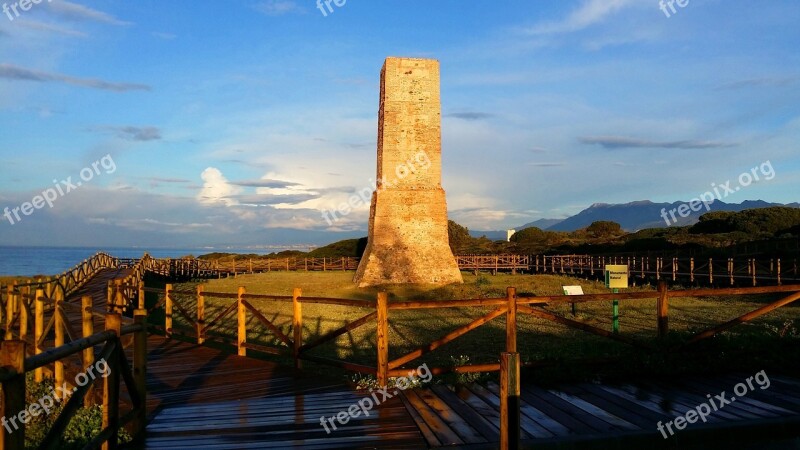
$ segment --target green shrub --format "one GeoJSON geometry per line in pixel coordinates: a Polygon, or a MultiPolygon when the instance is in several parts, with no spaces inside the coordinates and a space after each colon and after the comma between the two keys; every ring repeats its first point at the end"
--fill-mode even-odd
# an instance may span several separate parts
{"type": "MultiPolygon", "coordinates": [[[[82,407],[76,412],[59,441],[58,448],[64,450],[81,449],[101,432],[103,412],[100,405],[89,407],[82,407]]],[[[32,417],[26,425],[25,434],[25,443],[26,449],[37,449],[42,442],[55,421],[61,413],[68,400],[56,404],[49,414],[42,413],[36,417],[32,417]]],[[[41,383],[35,383],[32,372],[27,374],[26,381],[26,405],[31,405],[46,396],[53,396],[54,384],[52,378],[47,378],[41,383]]],[[[122,428],[119,433],[119,443],[131,442],[132,437],[122,428]]]]}

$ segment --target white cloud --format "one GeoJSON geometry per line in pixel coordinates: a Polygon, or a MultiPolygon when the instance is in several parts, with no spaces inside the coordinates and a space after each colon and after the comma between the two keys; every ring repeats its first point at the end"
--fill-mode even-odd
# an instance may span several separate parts
{"type": "Polygon", "coordinates": [[[14,22],[19,26],[40,32],[53,33],[68,36],[85,38],[89,35],[83,32],[74,30],[49,23],[41,22],[32,20],[18,19],[14,22]]]}
{"type": "Polygon", "coordinates": [[[305,10],[292,0],[265,0],[256,5],[255,9],[269,16],[278,16],[293,13],[303,13],[305,10]]]}
{"type": "Polygon", "coordinates": [[[574,10],[565,18],[559,21],[541,23],[527,30],[528,34],[548,34],[573,32],[581,30],[603,21],[609,16],[624,8],[634,5],[642,0],[585,0],[578,8],[574,10]]]}
{"type": "Polygon", "coordinates": [[[209,167],[202,172],[201,177],[203,181],[203,187],[197,196],[197,200],[203,204],[214,205],[223,204],[227,206],[237,205],[238,201],[231,197],[241,193],[242,189],[230,183],[225,177],[219,169],[213,167],[209,167]]]}
{"type": "Polygon", "coordinates": [[[57,0],[56,2],[48,3],[51,11],[57,15],[69,19],[85,21],[90,21],[120,26],[124,26],[131,25],[131,23],[119,19],[110,14],[97,10],[88,7],[80,4],[74,3],[64,0],[57,0]]]}
{"type": "Polygon", "coordinates": [[[106,90],[116,92],[125,92],[141,90],[146,91],[150,91],[151,87],[147,85],[134,83],[122,83],[112,82],[100,79],[81,78],[58,73],[40,71],[10,64],[2,63],[0,66],[0,79],[6,79],[16,81],[21,81],[45,83],[55,82],[68,84],[95,89],[106,90]]]}

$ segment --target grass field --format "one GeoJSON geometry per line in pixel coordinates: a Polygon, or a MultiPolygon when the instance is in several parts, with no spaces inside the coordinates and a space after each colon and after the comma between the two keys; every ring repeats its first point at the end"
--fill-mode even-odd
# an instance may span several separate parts
{"type": "MultiPolygon", "coordinates": [[[[530,371],[533,375],[544,380],[571,378],[591,379],[636,375],[667,375],[686,371],[779,369],[783,371],[797,371],[800,341],[795,324],[800,316],[800,308],[789,305],[749,324],[741,325],[701,344],[696,352],[675,354],[638,350],[627,345],[523,314],[518,318],[518,349],[524,361],[547,361],[555,367],[530,371]],[[613,364],[587,366],[578,360],[619,357],[613,364]]],[[[670,336],[664,343],[656,340],[656,300],[625,300],[620,302],[620,334],[663,349],[686,339],[690,334],[731,319],[780,297],[772,295],[746,297],[678,298],[670,300],[670,336]]],[[[581,285],[586,293],[609,293],[601,283],[553,275],[475,275],[464,273],[465,284],[434,288],[400,286],[386,288],[391,300],[438,300],[503,297],[507,286],[515,286],[519,295],[561,295],[563,285],[581,285]]],[[[290,295],[294,287],[303,288],[303,295],[355,299],[373,299],[379,291],[375,288],[359,289],[352,284],[352,272],[274,272],[207,281],[206,292],[234,293],[242,285],[248,293],[290,295]]],[[[390,316],[390,359],[396,358],[434,340],[488,312],[491,308],[444,308],[408,311],[391,311],[390,316]]],[[[405,366],[413,369],[424,362],[431,366],[451,367],[455,365],[496,362],[505,342],[505,318],[502,316],[405,366]]],[[[369,323],[314,350],[315,355],[375,366],[375,323],[369,323]]],[[[304,341],[308,342],[369,313],[373,309],[327,305],[303,304],[304,341]]],[[[284,333],[290,335],[292,316],[291,302],[252,300],[253,304],[284,333]]],[[[593,302],[578,305],[577,319],[605,329],[611,329],[611,302],[593,302]]],[[[255,318],[249,316],[248,341],[273,346],[280,345],[255,318]]],[[[206,297],[206,316],[209,320],[234,300],[206,297]]],[[[235,314],[213,330],[215,334],[229,338],[235,335],[235,314]]],[[[195,298],[191,296],[178,296],[176,300],[194,315],[195,298]]],[[[572,318],[568,305],[553,305],[547,310],[572,318]]],[[[196,282],[176,286],[177,290],[194,289],[196,282]]],[[[649,287],[633,287],[631,291],[654,290],[649,287]]]]}

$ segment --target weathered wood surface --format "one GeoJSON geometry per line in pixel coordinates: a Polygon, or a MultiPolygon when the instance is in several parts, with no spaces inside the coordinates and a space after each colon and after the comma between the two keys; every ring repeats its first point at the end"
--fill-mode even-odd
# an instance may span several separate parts
{"type": "MultiPolygon", "coordinates": [[[[320,425],[320,417],[332,417],[370,394],[358,393],[339,380],[298,375],[293,369],[262,360],[241,357],[220,350],[152,335],[148,341],[147,401],[149,416],[147,448],[399,448],[458,446],[473,448],[496,448],[500,434],[500,387],[493,383],[451,389],[443,385],[405,391],[372,410],[369,416],[357,417],[330,434],[320,425]]],[[[575,444],[597,448],[661,448],[676,441],[664,440],[657,428],[658,421],[666,423],[707,401],[707,394],[729,393],[750,374],[734,374],[720,377],[673,379],[666,381],[642,380],[634,384],[573,384],[547,389],[523,383],[520,398],[520,434],[525,445],[541,448],[575,444]]],[[[769,440],[798,435],[800,420],[800,380],[770,374],[771,387],[764,390],[759,389],[708,416],[708,424],[694,423],[676,434],[681,443],[732,442],[749,439],[769,440]]],[[[124,270],[107,270],[66,300],[79,306],[82,295],[90,295],[95,308],[105,308],[108,281],[125,275],[124,270]]],[[[73,329],[81,330],[80,309],[67,308],[66,315],[73,329]]],[[[106,327],[97,317],[94,330],[106,327]]],[[[123,389],[120,401],[129,402],[128,395],[123,389]]],[[[67,367],[68,378],[74,373],[67,367]]]]}
{"type": "Polygon", "coordinates": [[[293,369],[262,360],[240,357],[230,353],[152,336],[148,364],[148,403],[152,418],[147,430],[146,449],[207,448],[211,449],[304,448],[314,449],[347,448],[426,448],[426,442],[398,396],[388,400],[366,416],[362,414],[328,434],[319,422],[321,417],[331,417],[355,404],[370,393],[358,393],[342,382],[319,376],[298,375],[293,369]]]}
{"type": "MultiPolygon", "coordinates": [[[[676,443],[700,445],[745,441],[764,443],[776,439],[797,439],[800,433],[800,380],[772,375],[770,388],[762,390],[755,383],[755,390],[708,416],[707,423],[688,424],[683,431],[676,430],[675,437],[666,440],[657,428],[659,422],[666,423],[707,401],[707,394],[715,395],[725,391],[729,399],[736,383],[744,382],[748,375],[743,373],[713,377],[693,377],[671,380],[666,383],[651,381],[632,384],[607,384],[577,383],[545,389],[529,383],[521,385],[520,428],[524,448],[567,448],[571,445],[581,445],[575,448],[673,448],[676,443]]],[[[500,434],[501,387],[491,381],[487,386],[473,385],[454,388],[441,385],[404,392],[403,399],[430,447],[455,446],[462,448],[496,448],[500,434]]]]}

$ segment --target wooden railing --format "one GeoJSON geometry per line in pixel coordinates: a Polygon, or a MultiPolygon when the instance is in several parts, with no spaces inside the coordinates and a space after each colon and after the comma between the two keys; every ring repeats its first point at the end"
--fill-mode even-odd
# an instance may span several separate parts
{"type": "Polygon", "coordinates": [[[480,271],[491,271],[493,274],[501,271],[508,271],[515,273],[518,271],[527,271],[531,269],[531,262],[533,257],[529,255],[512,255],[507,254],[503,255],[457,255],[456,258],[458,265],[461,270],[470,270],[476,273],[480,271]]]}
{"type": "MultiPolygon", "coordinates": [[[[461,300],[389,301],[386,292],[379,293],[373,301],[318,297],[304,297],[300,288],[295,288],[292,297],[249,293],[241,286],[236,293],[208,292],[202,284],[194,291],[177,291],[170,284],[164,289],[143,288],[143,292],[157,292],[160,299],[150,310],[165,307],[164,331],[168,335],[183,335],[201,344],[209,340],[225,342],[234,341],[238,354],[244,356],[250,350],[293,358],[296,367],[300,367],[303,360],[324,364],[362,373],[375,375],[382,386],[391,377],[406,375],[410,368],[408,364],[498,318],[505,317],[506,325],[505,352],[517,353],[517,315],[525,314],[642,349],[655,350],[651,342],[639,340],[601,328],[576,318],[557,314],[548,307],[557,305],[609,301],[613,300],[626,301],[657,300],[654,337],[666,337],[669,332],[669,303],[671,298],[698,298],[714,296],[736,296],[784,293],[788,296],[729,321],[692,334],[672,351],[682,350],[737,325],[746,323],[800,299],[800,285],[739,288],[685,290],[669,290],[663,280],[656,291],[568,296],[518,296],[515,288],[508,288],[505,297],[461,300]],[[390,356],[389,328],[393,311],[476,307],[491,308],[486,313],[428,343],[399,355],[390,356]],[[309,352],[365,325],[376,325],[376,362],[374,366],[340,359],[320,357],[309,352]],[[304,341],[304,304],[338,305],[365,311],[358,318],[309,342],[304,341]],[[292,324],[288,332],[283,330],[253,304],[251,300],[266,300],[292,304],[292,324]],[[278,345],[268,346],[248,342],[248,329],[253,321],[248,318],[256,318],[255,323],[263,327],[262,335],[273,336],[278,345]],[[229,300],[223,304],[215,304],[216,312],[213,317],[206,317],[206,301],[211,298],[229,300]],[[212,336],[210,332],[226,325],[231,329],[235,323],[235,332],[222,332],[212,336]],[[183,328],[172,320],[179,316],[190,328],[183,328]]],[[[438,374],[453,371],[460,373],[499,371],[500,363],[431,368],[431,373],[438,374]]]]}
{"type": "MultiPolygon", "coordinates": [[[[455,257],[461,270],[477,272],[486,271],[497,273],[501,272],[547,274],[563,274],[586,277],[602,277],[604,266],[610,264],[627,264],[633,280],[656,283],[661,280],[693,285],[732,286],[775,284],[800,281],[796,258],[790,261],[779,258],[685,258],[642,256],[537,255],[509,255],[459,255],[455,257]]],[[[357,270],[360,258],[350,257],[324,258],[238,258],[207,260],[189,258],[173,259],[156,259],[147,254],[138,259],[117,259],[103,253],[99,253],[56,278],[17,284],[15,289],[43,288],[49,297],[59,295],[65,298],[76,291],[102,268],[128,268],[132,272],[122,280],[122,284],[136,286],[146,272],[173,278],[203,278],[277,271],[334,271],[357,270]]],[[[9,287],[0,287],[0,304],[9,287]]]]}
{"type": "MultiPolygon", "coordinates": [[[[2,411],[3,417],[19,417],[28,407],[26,403],[26,373],[34,371],[36,380],[41,382],[43,370],[50,365],[54,365],[56,387],[64,384],[64,359],[77,355],[81,356],[84,382],[76,381],[72,393],[39,447],[43,449],[59,449],[59,440],[81,405],[95,405],[94,380],[86,373],[96,364],[94,347],[102,345],[97,362],[104,361],[109,371],[102,376],[102,401],[103,415],[102,428],[98,434],[85,448],[117,449],[119,429],[130,423],[135,439],[141,440],[146,426],[146,375],[147,337],[146,316],[144,311],[137,311],[133,324],[123,325],[123,318],[117,314],[105,314],[105,331],[93,334],[91,302],[84,301],[81,311],[83,319],[83,338],[71,337],[69,342],[64,341],[64,332],[70,329],[62,303],[55,301],[52,318],[47,327],[55,326],[55,346],[45,351],[42,343],[47,334],[44,330],[44,302],[55,300],[44,298],[43,290],[38,290],[35,300],[36,321],[33,345],[27,341],[27,334],[23,328],[25,321],[20,321],[20,335],[18,340],[4,340],[0,349],[0,378],[3,394],[2,411]],[[121,337],[133,334],[133,366],[124,354],[121,337]],[[131,400],[131,408],[124,415],[120,403],[120,385],[123,381],[131,400]],[[33,356],[29,356],[29,347],[33,347],[33,356]]],[[[3,428],[0,449],[25,449],[25,421],[20,421],[17,428],[3,428]]]]}
{"type": "MultiPolygon", "coordinates": [[[[588,277],[602,277],[604,266],[610,264],[627,264],[635,280],[655,283],[663,279],[678,283],[718,286],[725,285],[734,286],[776,284],[800,281],[800,274],[796,260],[784,261],[779,258],[672,258],[645,256],[627,256],[623,257],[578,255],[509,255],[457,255],[456,259],[460,269],[464,271],[497,273],[501,272],[545,274],[563,274],[588,277]]],[[[271,259],[233,258],[227,260],[166,260],[171,275],[196,274],[201,277],[231,275],[277,271],[332,271],[357,270],[359,258],[344,257],[340,258],[293,258],[271,259]]]]}
{"type": "Polygon", "coordinates": [[[564,274],[580,276],[602,277],[604,265],[617,264],[628,265],[630,275],[641,280],[656,281],[664,280],[694,284],[702,284],[715,286],[728,285],[750,285],[754,286],[768,284],[781,285],[785,282],[793,282],[800,281],[797,260],[783,261],[779,258],[686,258],[642,257],[630,256],[623,257],[607,256],[567,255],[537,256],[530,256],[531,272],[536,273],[564,274]]]}
{"type": "Polygon", "coordinates": [[[333,271],[356,270],[360,259],[355,257],[329,257],[324,258],[263,258],[259,259],[245,258],[234,258],[209,261],[203,260],[197,260],[206,265],[207,270],[223,274],[232,274],[259,273],[277,271],[333,271]]]}
{"type": "Polygon", "coordinates": [[[106,269],[116,269],[120,267],[120,260],[105,253],[100,252],[85,260],[74,267],[55,277],[35,280],[29,280],[24,283],[15,283],[5,286],[0,286],[0,312],[5,314],[7,300],[10,296],[20,293],[30,296],[37,289],[42,289],[48,298],[63,300],[76,292],[94,277],[100,271],[106,269]]]}
{"type": "MultiPolygon", "coordinates": [[[[28,342],[28,350],[33,356],[44,352],[49,348],[56,348],[83,337],[88,337],[94,333],[94,322],[96,318],[105,320],[107,312],[105,308],[100,309],[93,307],[93,299],[89,296],[83,296],[80,303],[69,303],[62,299],[46,297],[44,289],[37,289],[34,295],[19,293],[11,293],[5,306],[4,340],[17,340],[28,342]],[[74,329],[70,314],[74,318],[80,318],[81,330],[74,329]]],[[[64,361],[55,361],[53,369],[46,371],[55,378],[56,385],[61,386],[65,380],[65,370],[64,361]]],[[[44,374],[43,367],[35,370],[35,381],[42,381],[44,374]]],[[[84,362],[93,356],[87,351],[83,356],[84,362]]],[[[127,324],[132,323],[132,319],[124,317],[120,319],[127,324]]]]}

